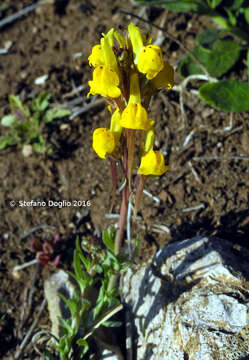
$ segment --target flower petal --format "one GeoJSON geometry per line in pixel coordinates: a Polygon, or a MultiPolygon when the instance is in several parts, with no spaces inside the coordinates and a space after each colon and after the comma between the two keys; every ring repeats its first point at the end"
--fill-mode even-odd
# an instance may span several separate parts
{"type": "Polygon", "coordinates": [[[162,52],[160,47],[155,45],[149,45],[144,47],[141,51],[139,55],[137,66],[139,71],[145,74],[146,74],[147,79],[152,79],[162,70],[164,66],[162,52]]]}
{"type": "Polygon", "coordinates": [[[168,170],[168,166],[166,166],[164,162],[164,158],[163,154],[159,151],[150,150],[146,155],[142,156],[140,168],[139,167],[138,173],[142,175],[159,175],[159,176],[163,174],[168,170]]]}
{"type": "Polygon", "coordinates": [[[98,128],[94,130],[92,147],[99,157],[105,159],[107,153],[111,153],[114,151],[115,147],[115,138],[113,134],[109,129],[105,128],[98,128]]]}

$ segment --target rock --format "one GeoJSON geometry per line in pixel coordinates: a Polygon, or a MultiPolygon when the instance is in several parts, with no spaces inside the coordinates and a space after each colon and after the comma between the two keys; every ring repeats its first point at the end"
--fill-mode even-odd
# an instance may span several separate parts
{"type": "Polygon", "coordinates": [[[28,144],[24,144],[22,149],[22,153],[24,157],[28,157],[32,155],[33,150],[32,145],[28,144]]]}
{"type": "Polygon", "coordinates": [[[249,282],[249,251],[245,249],[235,250],[232,243],[221,239],[208,237],[197,237],[167,245],[158,252],[150,265],[128,269],[121,281],[121,289],[122,297],[131,311],[129,316],[133,320],[126,326],[134,329],[129,331],[127,341],[130,345],[132,335],[133,350],[136,354],[136,360],[212,360],[236,360],[249,359],[249,337],[247,336],[249,327],[249,282]]]}
{"type": "Polygon", "coordinates": [[[60,335],[59,317],[62,318],[67,319],[71,316],[70,311],[65,303],[59,295],[60,292],[67,298],[73,299],[74,287],[70,281],[67,273],[63,270],[59,270],[59,271],[51,275],[51,277],[45,281],[44,286],[45,297],[47,301],[48,305],[49,315],[52,325],[51,332],[55,337],[60,338],[61,333],[60,335]]]}

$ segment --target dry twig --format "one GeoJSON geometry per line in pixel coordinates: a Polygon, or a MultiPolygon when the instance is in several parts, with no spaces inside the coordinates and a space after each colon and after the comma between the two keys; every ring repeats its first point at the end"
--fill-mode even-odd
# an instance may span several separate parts
{"type": "Polygon", "coordinates": [[[38,313],[30,328],[27,333],[18,349],[15,354],[14,357],[14,359],[19,359],[21,354],[23,351],[25,347],[29,341],[30,338],[36,326],[43,311],[45,307],[46,303],[46,299],[44,299],[41,305],[38,313]]]}
{"type": "Polygon", "coordinates": [[[43,5],[47,2],[47,0],[43,0],[35,4],[30,5],[14,14],[0,21],[0,28],[4,27],[6,25],[17,20],[30,12],[43,5]]]}

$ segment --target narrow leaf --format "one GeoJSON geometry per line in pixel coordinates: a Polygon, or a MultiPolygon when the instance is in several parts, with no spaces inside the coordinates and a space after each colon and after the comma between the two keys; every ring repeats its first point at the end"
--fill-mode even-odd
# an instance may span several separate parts
{"type": "Polygon", "coordinates": [[[28,107],[24,105],[20,99],[16,96],[12,94],[8,96],[10,107],[10,108],[13,113],[17,112],[21,112],[22,113],[26,116],[30,116],[30,113],[28,107]]]}
{"type": "Polygon", "coordinates": [[[32,104],[32,109],[33,111],[37,111],[39,112],[43,111],[47,108],[49,104],[49,100],[51,96],[52,95],[47,92],[42,92],[37,97],[33,99],[32,104]]]}
{"type": "Polygon", "coordinates": [[[45,124],[46,123],[52,122],[55,118],[60,118],[71,115],[71,111],[66,109],[53,108],[53,109],[48,110],[44,116],[43,120],[44,120],[45,124]]]}
{"type": "Polygon", "coordinates": [[[244,9],[244,16],[248,24],[249,24],[249,7],[248,7],[244,9]]]}
{"type": "Polygon", "coordinates": [[[114,254],[114,246],[115,248],[114,241],[114,232],[112,230],[108,229],[109,230],[104,230],[102,233],[102,239],[107,248],[109,248],[114,254]]]}
{"type": "Polygon", "coordinates": [[[0,150],[2,150],[6,147],[14,144],[13,143],[13,142],[10,138],[6,137],[1,137],[0,140],[0,150]]]}
{"type": "Polygon", "coordinates": [[[213,10],[214,9],[223,1],[221,0],[212,0],[211,6],[213,10]]]}

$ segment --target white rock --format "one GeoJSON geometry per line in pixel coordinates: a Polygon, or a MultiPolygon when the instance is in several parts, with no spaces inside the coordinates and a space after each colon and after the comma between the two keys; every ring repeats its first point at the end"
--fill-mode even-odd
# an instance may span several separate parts
{"type": "Polygon", "coordinates": [[[68,298],[73,299],[74,288],[71,282],[70,282],[68,274],[64,270],[59,270],[59,271],[51,275],[50,278],[45,281],[44,285],[44,289],[45,297],[48,303],[49,316],[52,324],[51,332],[55,337],[59,338],[60,334],[59,317],[66,319],[70,317],[70,312],[65,303],[57,293],[61,293],[68,298]]]}
{"type": "Polygon", "coordinates": [[[33,150],[32,145],[28,144],[24,144],[22,149],[22,153],[24,157],[28,157],[32,155],[33,150]]]}
{"type": "Polygon", "coordinates": [[[248,335],[249,323],[249,285],[247,281],[249,277],[249,253],[245,248],[240,252],[232,248],[232,243],[221,239],[204,237],[196,237],[184,241],[170,244],[166,246],[156,254],[152,264],[129,269],[122,279],[121,284],[122,299],[129,305],[134,321],[135,331],[129,331],[127,343],[131,342],[130,336],[136,336],[137,344],[132,346],[137,355],[136,360],[214,360],[240,360],[249,358],[249,339],[248,335]]]}
{"type": "Polygon", "coordinates": [[[36,78],[34,82],[36,85],[43,85],[46,81],[48,78],[48,74],[45,74],[41,76],[36,78]]]}

